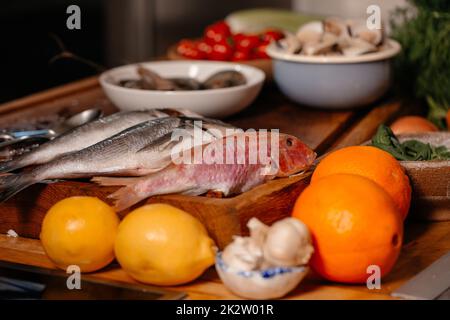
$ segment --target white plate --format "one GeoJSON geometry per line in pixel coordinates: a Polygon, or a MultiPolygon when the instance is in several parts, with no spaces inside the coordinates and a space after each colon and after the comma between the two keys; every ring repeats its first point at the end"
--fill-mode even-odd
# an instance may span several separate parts
{"type": "Polygon", "coordinates": [[[159,61],[157,62],[147,62],[119,67],[109,70],[100,75],[100,84],[108,97],[120,110],[131,110],[161,108],[185,108],[209,117],[225,117],[240,111],[249,105],[256,97],[260,91],[264,81],[265,75],[261,70],[253,67],[235,63],[206,61],[159,61]],[[151,69],[163,77],[191,77],[203,81],[213,74],[223,70],[235,70],[243,73],[247,81],[244,85],[234,87],[219,89],[188,91],[157,91],[134,89],[122,87],[116,84],[121,80],[128,79],[138,79],[137,69],[138,65],[151,69]]]}

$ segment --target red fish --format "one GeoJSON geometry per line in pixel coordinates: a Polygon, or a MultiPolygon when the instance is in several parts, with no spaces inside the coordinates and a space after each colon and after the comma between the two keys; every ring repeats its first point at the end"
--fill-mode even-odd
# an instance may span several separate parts
{"type": "MultiPolygon", "coordinates": [[[[150,196],[174,193],[179,193],[191,195],[198,195],[211,191],[216,191],[227,195],[241,193],[276,177],[284,177],[308,169],[313,163],[316,156],[315,152],[294,136],[283,134],[246,132],[230,136],[189,150],[186,157],[190,162],[173,163],[161,171],[143,177],[135,178],[99,177],[92,179],[102,185],[120,185],[124,186],[109,196],[115,200],[115,208],[119,211],[127,208],[150,196]]],[[[181,157],[174,160],[180,162],[181,157]]]]}

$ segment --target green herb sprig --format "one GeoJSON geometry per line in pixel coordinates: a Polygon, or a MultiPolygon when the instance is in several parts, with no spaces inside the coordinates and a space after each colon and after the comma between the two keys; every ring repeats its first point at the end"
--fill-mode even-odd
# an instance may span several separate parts
{"type": "Polygon", "coordinates": [[[428,118],[440,128],[445,128],[445,117],[450,107],[450,0],[409,0],[416,8],[401,8],[396,10],[391,19],[392,37],[400,42],[402,46],[402,51],[394,63],[396,83],[402,91],[417,98],[427,100],[429,107],[428,118]]]}
{"type": "Polygon", "coordinates": [[[394,134],[390,128],[385,125],[380,125],[375,135],[372,139],[372,145],[392,154],[397,160],[408,161],[417,161],[440,160],[450,160],[450,151],[444,146],[434,146],[428,143],[424,143],[414,139],[405,141],[401,143],[394,134]]]}

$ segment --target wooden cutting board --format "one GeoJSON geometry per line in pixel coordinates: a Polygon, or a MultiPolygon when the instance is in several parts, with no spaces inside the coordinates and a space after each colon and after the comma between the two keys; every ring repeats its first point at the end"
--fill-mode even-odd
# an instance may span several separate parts
{"type": "MultiPolygon", "coordinates": [[[[283,132],[297,136],[320,154],[330,149],[350,145],[359,144],[371,137],[380,123],[387,121],[404,111],[403,105],[397,102],[382,102],[357,111],[326,111],[307,108],[291,102],[281,95],[275,86],[268,84],[263,90],[260,96],[249,108],[238,114],[225,120],[241,128],[276,128],[283,132]]],[[[153,197],[147,202],[162,202],[174,204],[195,216],[203,222],[219,247],[223,248],[231,239],[233,235],[247,233],[246,222],[254,215],[269,224],[276,220],[289,215],[295,200],[307,184],[307,180],[296,177],[272,181],[238,196],[224,199],[175,195],[153,197]]],[[[4,233],[11,229],[15,230],[19,235],[34,238],[39,236],[41,222],[47,210],[56,202],[66,197],[78,195],[96,196],[107,201],[106,196],[116,189],[111,187],[100,187],[89,182],[77,181],[64,181],[52,184],[38,184],[23,191],[8,201],[0,204],[0,233],[4,233]]],[[[0,106],[0,127],[3,128],[33,119],[61,113],[74,113],[88,108],[99,107],[107,114],[117,111],[116,107],[106,99],[95,77],[76,82],[11,102],[0,106]]],[[[121,212],[122,217],[128,212],[121,212]]]]}

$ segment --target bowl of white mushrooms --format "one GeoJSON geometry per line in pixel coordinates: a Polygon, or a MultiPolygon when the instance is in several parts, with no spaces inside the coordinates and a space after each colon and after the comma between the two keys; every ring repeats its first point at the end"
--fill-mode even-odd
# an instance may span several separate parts
{"type": "Polygon", "coordinates": [[[272,43],[267,50],[268,55],[273,59],[273,69],[275,81],[283,93],[295,102],[312,107],[330,109],[343,109],[361,107],[368,105],[383,96],[390,87],[392,71],[391,61],[401,50],[400,44],[394,40],[386,37],[382,28],[374,29],[368,27],[366,21],[346,20],[338,18],[328,18],[322,21],[314,21],[301,26],[295,34],[286,32],[286,38],[272,43]]]}
{"type": "Polygon", "coordinates": [[[308,263],[314,250],[311,242],[311,238],[308,228],[299,220],[295,218],[287,218],[276,222],[269,227],[255,218],[251,218],[248,223],[250,237],[235,236],[233,241],[222,252],[218,252],[216,256],[216,269],[222,281],[229,290],[241,297],[251,299],[273,299],[282,297],[294,289],[308,273],[308,263]]]}

